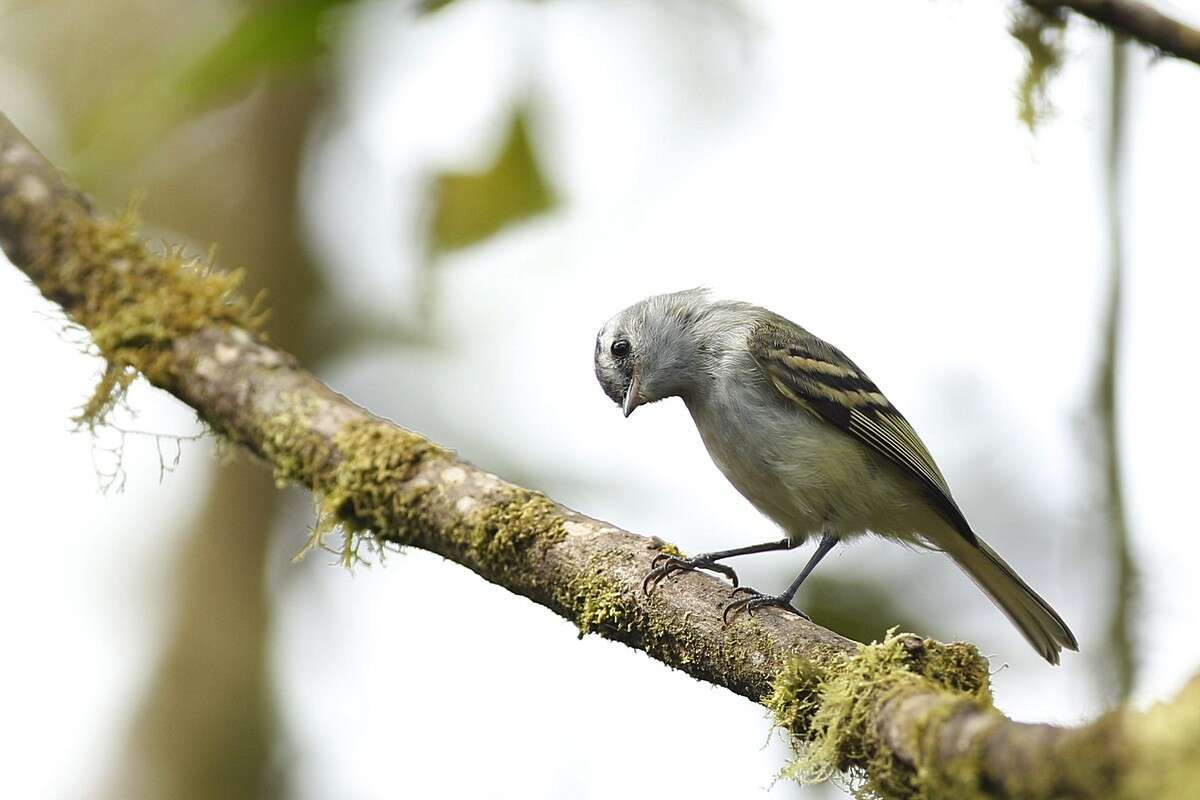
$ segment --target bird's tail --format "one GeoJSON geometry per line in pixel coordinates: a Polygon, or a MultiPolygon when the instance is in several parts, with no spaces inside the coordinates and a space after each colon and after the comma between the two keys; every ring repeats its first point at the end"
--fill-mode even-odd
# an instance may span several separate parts
{"type": "Polygon", "coordinates": [[[1044,600],[991,548],[981,538],[973,545],[961,536],[955,535],[937,543],[989,597],[1021,632],[1038,653],[1050,663],[1058,665],[1062,648],[1078,651],[1078,644],[1076,638],[1056,611],[1044,600]]]}

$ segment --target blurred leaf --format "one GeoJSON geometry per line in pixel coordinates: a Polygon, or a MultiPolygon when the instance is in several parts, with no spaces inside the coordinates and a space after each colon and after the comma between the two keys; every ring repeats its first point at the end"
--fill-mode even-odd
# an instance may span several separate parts
{"type": "Polygon", "coordinates": [[[493,235],[508,225],[551,209],[557,202],[538,165],[528,136],[525,111],[520,109],[514,116],[505,142],[496,161],[485,172],[474,174],[449,173],[437,176],[433,190],[435,208],[432,221],[432,243],[435,253],[469,246],[493,235]]]}
{"type": "Polygon", "coordinates": [[[348,4],[351,0],[277,0],[257,7],[248,13],[227,35],[195,62],[182,76],[180,88],[189,94],[193,103],[202,103],[223,92],[238,89],[265,72],[286,70],[304,66],[324,52],[323,26],[331,9],[348,4]]]}
{"type": "Polygon", "coordinates": [[[797,607],[804,611],[818,624],[856,641],[866,643],[882,641],[888,629],[898,625],[901,630],[927,635],[916,621],[908,617],[900,606],[888,595],[886,588],[866,582],[851,581],[813,575],[806,580],[796,602],[797,607]]]}
{"type": "Polygon", "coordinates": [[[451,5],[455,4],[455,0],[418,0],[415,7],[416,12],[420,15],[427,15],[435,13],[451,5]]]}
{"type": "Polygon", "coordinates": [[[434,13],[452,4],[454,0],[422,0],[422,2],[418,3],[417,10],[419,14],[429,14],[434,13]]]}
{"type": "Polygon", "coordinates": [[[96,102],[76,126],[77,174],[88,175],[122,166],[168,131],[223,98],[237,94],[263,75],[304,69],[325,52],[325,31],[331,12],[356,0],[274,0],[254,4],[229,31],[214,42],[180,41],[169,50],[174,54],[113,88],[96,102]]]}

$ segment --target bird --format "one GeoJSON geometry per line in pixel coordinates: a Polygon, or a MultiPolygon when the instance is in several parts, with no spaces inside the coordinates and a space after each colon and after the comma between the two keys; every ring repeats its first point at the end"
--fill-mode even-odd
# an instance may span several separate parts
{"type": "Polygon", "coordinates": [[[722,611],[724,620],[765,607],[776,607],[809,618],[792,603],[798,590],[824,556],[838,544],[870,533],[902,544],[944,552],[987,595],[1045,660],[1058,665],[1062,648],[1078,651],[1078,641],[1063,620],[969,524],[932,456],[911,425],[864,372],[840,350],[782,316],[747,302],[716,299],[704,288],[651,296],[622,310],[606,322],[596,337],[593,368],[604,393],[629,417],[639,406],[676,396],[683,401],[713,462],[732,485],[786,534],[781,540],[681,557],[659,553],[642,583],[649,596],[666,577],[682,571],[705,570],[725,575],[734,583],[734,596],[722,611]],[[779,595],[767,595],[739,585],[735,570],[721,561],[742,555],[792,549],[816,537],[816,549],[796,579],[779,595]]]}

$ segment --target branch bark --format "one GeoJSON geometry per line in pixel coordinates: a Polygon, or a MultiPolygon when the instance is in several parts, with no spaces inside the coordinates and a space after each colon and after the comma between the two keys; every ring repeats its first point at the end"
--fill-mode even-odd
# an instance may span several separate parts
{"type": "Polygon", "coordinates": [[[991,706],[986,663],[969,644],[942,644],[903,633],[864,647],[806,621],[771,610],[724,627],[718,612],[728,598],[727,586],[709,576],[687,573],[644,598],[640,584],[650,558],[670,545],[597,521],[470,465],[444,449],[359,407],[300,368],[292,357],[232,322],[249,318],[228,302],[223,283],[199,271],[179,268],[177,253],[152,253],[128,227],[98,218],[85,200],[0,114],[0,244],[14,264],[77,323],[88,328],[113,370],[136,370],[195,409],[216,431],[268,462],[279,480],[304,484],[322,499],[322,531],[335,522],[345,529],[347,555],[365,543],[391,542],[436,552],[576,623],[581,630],[623,642],[674,668],[770,707],[802,744],[802,777],[817,778],[852,768],[885,797],[921,796],[1039,798],[1190,797],[1200,778],[1200,676],[1172,703],[1141,713],[1120,709],[1078,729],[1015,723],[991,706]],[[175,291],[186,308],[163,308],[175,291]]]}
{"type": "Polygon", "coordinates": [[[1025,0],[1026,4],[1047,13],[1068,9],[1085,16],[1117,33],[1138,41],[1163,53],[1200,64],[1200,31],[1157,10],[1150,5],[1136,0],[1025,0]]]}

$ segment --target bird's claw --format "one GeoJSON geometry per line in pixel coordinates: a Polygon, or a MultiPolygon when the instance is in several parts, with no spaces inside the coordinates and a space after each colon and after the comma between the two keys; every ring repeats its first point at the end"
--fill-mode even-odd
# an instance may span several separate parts
{"type": "Polygon", "coordinates": [[[731,593],[731,597],[735,597],[739,594],[747,595],[739,598],[727,604],[722,613],[723,624],[729,625],[731,613],[735,615],[744,610],[748,616],[753,617],[756,609],[770,606],[777,607],[797,615],[810,622],[812,621],[808,615],[794,607],[791,602],[791,598],[783,595],[764,595],[749,587],[736,587],[731,593]]]}
{"type": "Polygon", "coordinates": [[[739,583],[737,575],[732,568],[714,561],[702,555],[685,559],[665,553],[658,553],[651,562],[651,570],[644,576],[642,587],[645,595],[650,595],[664,579],[677,572],[702,570],[706,570],[719,573],[729,578],[736,588],[739,583]]]}

